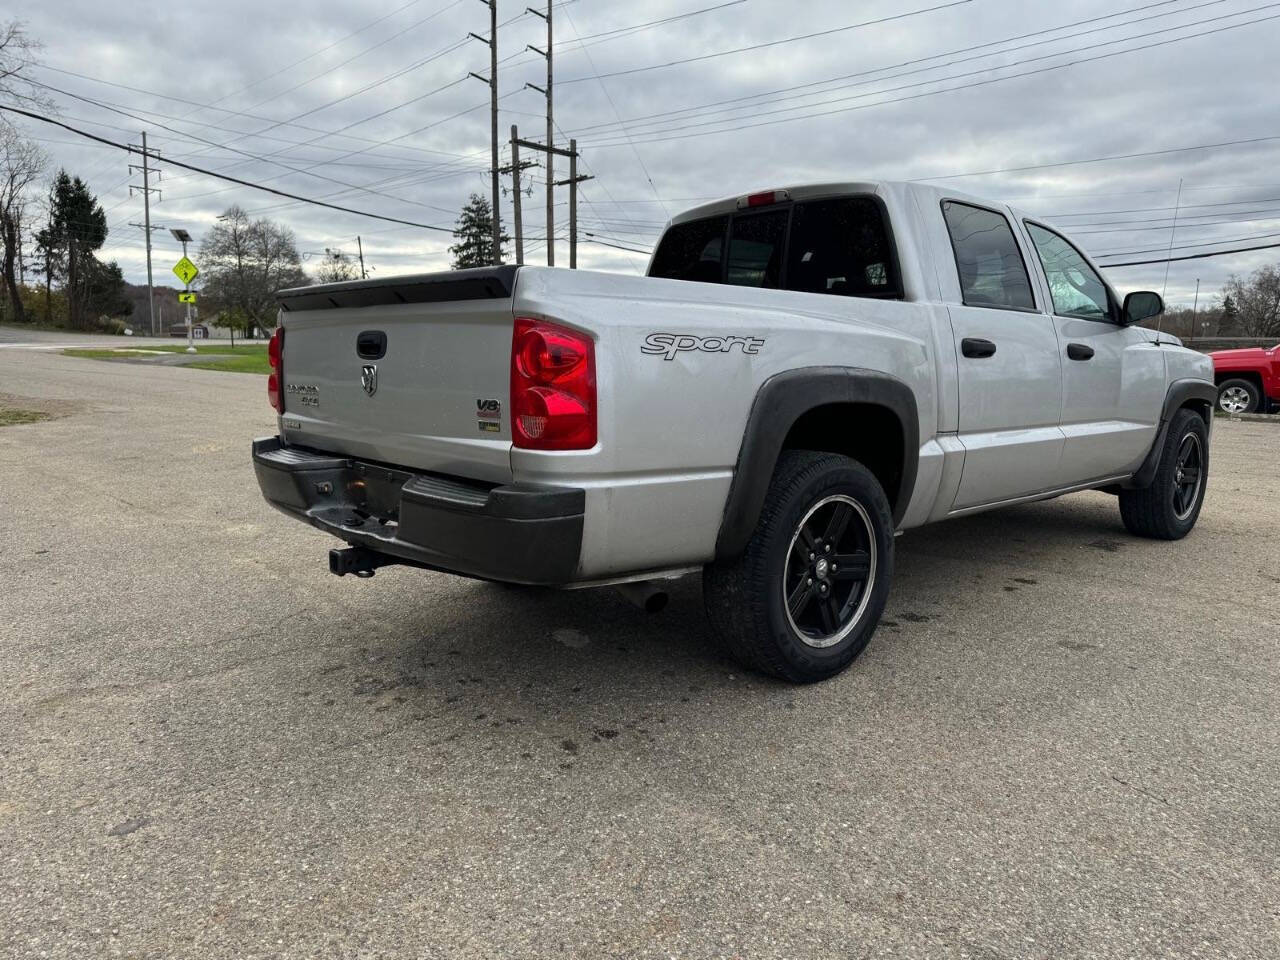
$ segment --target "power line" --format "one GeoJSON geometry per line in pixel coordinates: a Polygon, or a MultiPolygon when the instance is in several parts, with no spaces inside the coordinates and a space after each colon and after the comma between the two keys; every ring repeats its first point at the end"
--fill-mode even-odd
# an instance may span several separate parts
{"type": "Polygon", "coordinates": [[[652,252],[649,250],[642,250],[601,239],[596,235],[590,232],[585,232],[585,242],[595,243],[604,246],[637,254],[648,255],[652,252]]]}
{"type": "Polygon", "coordinates": [[[968,4],[973,0],[949,0],[951,1],[930,7],[815,32],[692,57],[586,77],[581,77],[560,81],[567,84],[634,74],[726,56],[839,33],[901,20],[968,4]]]}
{"type": "MultiPolygon", "coordinates": [[[[1225,243],[1236,243],[1249,242],[1276,237],[1280,237],[1280,233],[1264,233],[1238,237],[1223,238],[1195,243],[1177,243],[1174,249],[1181,250],[1210,246],[1215,246],[1225,243]]],[[[1099,258],[1121,256],[1134,256],[1148,253],[1167,252],[1167,247],[1163,246],[1159,248],[1149,248],[1137,250],[1130,250],[1116,249],[1108,251],[1092,251],[1092,255],[1099,258]]]]}
{"type": "Polygon", "coordinates": [[[1160,258],[1151,260],[1131,261],[1119,263],[1099,264],[1105,269],[1141,265],[1164,264],[1176,262],[1212,258],[1225,255],[1280,247],[1280,243],[1266,244],[1184,256],[1160,258]]]}
{"type": "Polygon", "coordinates": [[[310,84],[357,60],[369,53],[397,39],[406,33],[432,20],[451,9],[461,4],[464,0],[454,0],[429,15],[412,23],[386,38],[339,63],[309,78],[253,104],[249,109],[254,109],[310,84]]]}
{"type": "Polygon", "coordinates": [[[574,44],[591,45],[624,36],[629,36],[647,29],[683,20],[706,13],[720,10],[747,2],[747,0],[729,0],[721,3],[653,20],[592,34],[578,36],[570,40],[556,42],[558,46],[565,46],[574,44]]]}
{"type": "MultiPolygon", "coordinates": [[[[203,109],[209,109],[230,115],[272,124],[276,126],[287,126],[322,135],[320,139],[337,136],[378,146],[386,142],[342,132],[322,129],[288,121],[277,120],[272,118],[162,93],[158,91],[128,85],[85,74],[41,64],[33,64],[41,69],[55,72],[102,85],[109,86],[203,109]]],[[[188,122],[200,127],[225,130],[239,134],[244,132],[208,123],[170,115],[142,108],[132,108],[141,113],[179,122],[188,122]]],[[[405,144],[397,148],[417,152],[453,156],[458,154],[405,144]]],[[[277,140],[295,146],[313,145],[316,141],[293,141],[277,140]]],[[[321,148],[339,151],[347,148],[343,147],[325,146],[321,148]]],[[[270,139],[260,132],[249,135],[270,139]]]]}
{"type": "MultiPolygon", "coordinates": [[[[1131,233],[1168,230],[1172,227],[1170,223],[1144,227],[1127,226],[1112,228],[1086,229],[1078,229],[1072,228],[1073,235],[1080,236],[1093,235],[1105,233],[1131,233]]],[[[1201,223],[1183,224],[1191,228],[1202,227],[1211,227],[1236,223],[1267,222],[1280,219],[1280,211],[1265,216],[1241,217],[1201,223]]]]}
{"type": "MultiPolygon", "coordinates": [[[[945,93],[985,86],[1071,67],[1103,59],[1114,59],[1116,53],[1105,53],[1021,72],[873,102],[805,113],[752,123],[723,126],[737,121],[726,119],[704,121],[651,131],[663,135],[647,137],[639,142],[658,143],[741,131],[754,128],[823,117],[930,97],[945,93]],[[689,133],[679,131],[721,125],[721,129],[689,133]]],[[[825,105],[887,94],[1011,68],[1024,64],[1132,40],[1189,26],[1184,25],[1121,40],[1029,58],[1011,63],[860,94],[837,98],[805,105],[764,112],[762,116],[817,108],[825,105]]],[[[1280,14],[1269,16],[1144,45],[1120,52],[1128,53],[1160,47],[1280,18],[1280,14]]],[[[1232,17],[1278,7],[1280,3],[1269,3],[1249,10],[1208,19],[1199,24],[1216,22],[1232,17]]],[[[627,140],[616,139],[596,142],[597,148],[623,145],[627,140]]],[[[941,177],[930,177],[923,180],[945,179],[941,177]]]]}
{"type": "Polygon", "coordinates": [[[214,105],[245,92],[262,83],[286,72],[322,54],[355,36],[421,2],[421,0],[409,0],[409,2],[351,32],[322,48],[296,61],[215,100],[214,105]]]}
{"type": "MultiPolygon", "coordinates": [[[[1179,208],[1169,207],[1160,207],[1138,208],[1119,210],[1103,210],[1074,213],[1044,214],[1045,219],[1060,219],[1066,217],[1079,217],[1103,215],[1116,215],[1132,213],[1153,212],[1178,209],[1185,210],[1259,203],[1280,203],[1280,197],[1275,198],[1259,198],[1199,204],[1183,204],[1179,208]]],[[[1222,215],[1220,214],[1207,214],[1203,216],[1222,215]]],[[[1154,219],[1170,219],[1167,217],[1160,217],[1154,219]]],[[[1228,213],[1233,211],[1222,211],[1222,213],[1228,213]]],[[[1112,221],[1116,222],[1130,222],[1128,221],[1112,221]]],[[[1150,222],[1148,221],[1133,221],[1137,222],[1150,222]]]]}
{"type": "MultiPolygon", "coordinates": [[[[630,123],[674,117],[680,114],[697,114],[715,107],[736,104],[714,112],[729,112],[802,97],[830,93],[836,90],[943,68],[989,56],[1004,55],[1019,50],[1097,33],[1223,3],[1228,0],[1209,0],[1194,7],[1162,13],[1075,33],[1068,37],[1056,37],[960,60],[924,67],[887,77],[850,84],[845,84],[826,90],[786,97],[775,96],[811,88],[914,66],[947,57],[989,48],[1082,26],[1158,7],[1165,7],[1180,0],[1160,0],[1129,10],[1085,19],[1062,25],[947,51],[899,63],[736,97],[630,118],[624,122],[630,123]]],[[[575,130],[576,135],[613,126],[609,121],[585,126],[575,130]]]]}
{"type": "MultiPolygon", "coordinates": [[[[593,60],[585,45],[581,45],[582,52],[587,58],[588,64],[613,112],[621,126],[621,117],[616,105],[605,84],[603,78],[597,71],[593,60]]],[[[631,145],[632,151],[654,194],[655,198],[661,198],[653,180],[630,135],[623,126],[623,131],[631,145]]],[[[567,11],[565,15],[574,31],[577,35],[577,29],[567,11]]],[[[664,215],[668,212],[659,199],[664,215]]]]}
{"type": "MultiPolygon", "coordinates": [[[[315,173],[313,169],[292,166],[279,160],[272,159],[270,155],[260,156],[238,148],[220,144],[202,137],[175,130],[165,124],[151,121],[155,125],[174,134],[186,136],[196,141],[243,156],[254,161],[269,163],[283,168],[291,172],[308,176],[355,190],[447,213],[451,211],[432,205],[387,193],[361,185],[348,182],[323,174],[315,173]]],[[[111,107],[87,97],[69,92],[37,81],[29,81],[44,88],[135,120],[141,123],[148,123],[147,119],[115,107],[111,107]]]]}
{"type": "MultiPolygon", "coordinates": [[[[157,161],[256,190],[341,212],[434,231],[453,233],[452,228],[421,223],[360,210],[302,196],[199,167],[179,160],[153,153],[152,155],[157,161]]],[[[0,104],[0,110],[16,114],[61,128],[86,138],[127,151],[131,149],[128,145],[115,142],[38,113],[6,104],[0,104]]]]}

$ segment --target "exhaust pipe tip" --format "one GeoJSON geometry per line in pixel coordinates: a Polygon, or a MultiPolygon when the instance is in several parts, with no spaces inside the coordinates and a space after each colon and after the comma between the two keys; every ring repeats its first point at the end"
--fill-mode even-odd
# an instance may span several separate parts
{"type": "Polygon", "coordinates": [[[639,581],[616,585],[619,592],[632,604],[647,613],[653,614],[662,611],[668,605],[669,595],[666,590],[659,586],[653,581],[639,581]]]}

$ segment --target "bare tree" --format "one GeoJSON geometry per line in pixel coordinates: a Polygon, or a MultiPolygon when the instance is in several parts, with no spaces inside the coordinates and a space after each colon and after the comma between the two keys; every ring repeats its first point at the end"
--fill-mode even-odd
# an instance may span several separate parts
{"type": "MultiPolygon", "coordinates": [[[[27,34],[24,22],[14,19],[0,24],[0,96],[11,103],[18,103],[48,111],[54,107],[51,99],[31,80],[23,72],[23,68],[33,62],[42,45],[27,34]]],[[[0,126],[8,121],[0,120],[0,126]]]]}
{"type": "Polygon", "coordinates": [[[1259,338],[1280,336],[1280,269],[1275,266],[1266,266],[1256,271],[1247,278],[1232,276],[1223,289],[1224,304],[1228,300],[1233,304],[1235,317],[1245,336],[1259,338]]]}
{"type": "Polygon", "coordinates": [[[231,206],[202,242],[200,253],[205,278],[203,289],[206,296],[220,313],[217,325],[242,328],[247,331],[255,325],[265,328],[273,325],[276,290],[307,283],[293,232],[287,227],[264,218],[253,220],[239,206],[231,206]]]}
{"type": "Polygon", "coordinates": [[[358,275],[358,270],[352,257],[340,250],[336,249],[326,248],[324,258],[316,272],[317,280],[322,283],[338,282],[356,279],[358,275]]]}
{"type": "Polygon", "coordinates": [[[0,244],[3,248],[2,271],[4,290],[9,301],[12,318],[19,323],[26,321],[24,306],[17,276],[19,269],[18,259],[21,254],[21,241],[25,227],[25,215],[29,201],[28,191],[40,176],[47,161],[45,153],[32,141],[26,139],[12,126],[0,125],[0,244]]]}

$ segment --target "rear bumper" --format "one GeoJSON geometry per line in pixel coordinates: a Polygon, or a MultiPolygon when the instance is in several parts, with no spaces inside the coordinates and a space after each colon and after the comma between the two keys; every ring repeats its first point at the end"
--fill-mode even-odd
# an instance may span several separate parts
{"type": "Polygon", "coordinates": [[[538,585],[561,585],[573,581],[581,549],[585,495],[581,489],[522,484],[496,485],[421,472],[284,445],[278,436],[253,440],[252,455],[257,478],[265,499],[280,510],[353,545],[405,563],[483,579],[538,585]]]}

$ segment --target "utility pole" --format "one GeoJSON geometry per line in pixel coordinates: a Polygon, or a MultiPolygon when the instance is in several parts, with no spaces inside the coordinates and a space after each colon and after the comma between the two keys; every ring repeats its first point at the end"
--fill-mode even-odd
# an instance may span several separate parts
{"type": "Polygon", "coordinates": [[[492,227],[493,262],[497,264],[501,262],[501,234],[499,216],[499,176],[498,117],[498,93],[497,0],[480,0],[490,8],[490,33],[487,39],[474,33],[469,33],[470,37],[487,44],[490,48],[491,70],[488,78],[470,71],[469,75],[488,83],[490,87],[491,105],[491,163],[492,227]]]}
{"type": "MultiPolygon", "coordinates": [[[[161,190],[150,187],[149,181],[152,171],[149,165],[149,155],[147,147],[147,135],[144,130],[141,135],[142,144],[141,148],[142,164],[128,164],[130,176],[136,171],[142,172],[144,184],[140,188],[133,184],[129,184],[129,195],[133,196],[135,189],[142,193],[144,200],[144,224],[130,223],[144,230],[145,241],[148,284],[148,297],[150,332],[152,336],[156,335],[152,264],[152,248],[151,235],[153,230],[164,229],[151,226],[149,210],[151,192],[157,192],[158,202],[161,197],[161,190]]],[[[161,179],[161,171],[155,170],[157,180],[161,179]]]]}
{"type": "Polygon", "coordinates": [[[1195,297],[1193,303],[1193,314],[1191,328],[1191,334],[1193,338],[1196,334],[1196,323],[1198,308],[1198,297],[1200,285],[1200,278],[1196,278],[1196,284],[1195,297]]]}
{"type": "MultiPolygon", "coordinates": [[[[545,20],[547,28],[547,37],[545,51],[531,45],[527,45],[529,49],[544,57],[547,65],[546,86],[541,88],[529,82],[525,85],[544,94],[546,102],[546,143],[548,147],[554,146],[553,83],[553,0],[548,0],[545,14],[531,7],[527,8],[528,12],[545,20]]],[[[548,152],[546,158],[546,215],[547,261],[548,266],[554,266],[555,260],[554,225],[554,169],[553,154],[548,152]]]]}
{"type": "Polygon", "coordinates": [[[568,144],[568,180],[557,180],[556,187],[568,186],[568,269],[577,271],[577,185],[584,180],[594,179],[594,177],[578,177],[577,172],[577,140],[571,140],[568,144]]]}
{"type": "MultiPolygon", "coordinates": [[[[594,178],[589,175],[577,175],[578,153],[576,147],[576,139],[571,140],[569,149],[565,149],[516,138],[513,138],[513,147],[520,146],[547,154],[549,166],[552,155],[558,155],[568,158],[570,162],[570,177],[565,180],[552,182],[553,187],[568,185],[570,189],[570,268],[576,268],[576,227],[577,183],[594,178]]],[[[548,234],[548,244],[552,242],[552,235],[548,234]]]]}
{"type": "Polygon", "coordinates": [[[509,165],[500,168],[500,172],[513,174],[513,212],[516,264],[523,264],[522,192],[520,175],[523,170],[538,166],[532,161],[519,161],[519,141],[517,125],[511,126],[511,139],[512,161],[509,165]]]}
{"type": "Polygon", "coordinates": [[[365,267],[365,263],[363,255],[361,235],[357,235],[357,239],[360,265],[361,271],[361,279],[367,279],[367,273],[365,267]]]}

